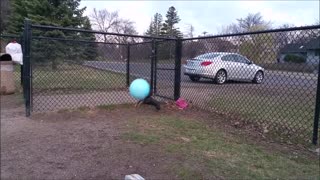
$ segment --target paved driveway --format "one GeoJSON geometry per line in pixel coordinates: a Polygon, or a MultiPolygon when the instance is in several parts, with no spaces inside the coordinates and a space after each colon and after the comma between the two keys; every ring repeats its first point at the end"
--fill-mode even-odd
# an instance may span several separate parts
{"type": "MultiPolygon", "coordinates": [[[[269,88],[273,88],[278,86],[285,87],[283,86],[303,88],[304,87],[312,87],[316,86],[317,80],[316,75],[312,74],[303,74],[283,72],[267,71],[265,76],[265,80],[263,84],[269,88]]],[[[115,72],[126,73],[126,63],[118,62],[89,61],[85,63],[85,65],[100,69],[110,70],[115,72]]],[[[148,63],[130,63],[130,74],[138,77],[145,78],[149,79],[151,72],[151,65],[148,63]]],[[[157,81],[172,81],[174,78],[174,71],[170,70],[158,70],[157,75],[158,76],[157,81]]],[[[192,83],[187,76],[183,75],[184,67],[182,67],[181,76],[181,80],[183,85],[192,83]]],[[[161,68],[174,68],[174,64],[159,64],[158,67],[161,68]]],[[[251,86],[254,84],[249,83],[245,86],[251,86]]],[[[197,85],[202,86],[198,82],[197,85]]]]}
{"type": "MultiPolygon", "coordinates": [[[[284,72],[266,71],[265,80],[262,84],[257,85],[250,82],[229,82],[223,85],[219,85],[212,83],[212,80],[208,79],[196,83],[189,80],[188,76],[183,75],[184,69],[182,66],[181,79],[181,96],[198,104],[203,107],[213,98],[222,97],[226,95],[234,97],[245,96],[252,94],[255,96],[261,97],[270,96],[270,99],[276,99],[286,104],[293,102],[297,102],[313,104],[316,94],[317,78],[315,75],[291,73],[284,72]]],[[[172,98],[174,97],[174,71],[170,70],[158,70],[157,75],[157,94],[172,98]]],[[[90,62],[86,62],[85,65],[100,69],[123,73],[126,73],[126,63],[118,62],[110,62],[92,61],[90,62]]],[[[144,63],[130,63],[130,74],[141,78],[149,79],[151,71],[150,68],[150,64],[144,63]]],[[[159,64],[158,68],[174,68],[174,64],[159,64]]],[[[246,99],[250,101],[250,96],[246,99]]]]}

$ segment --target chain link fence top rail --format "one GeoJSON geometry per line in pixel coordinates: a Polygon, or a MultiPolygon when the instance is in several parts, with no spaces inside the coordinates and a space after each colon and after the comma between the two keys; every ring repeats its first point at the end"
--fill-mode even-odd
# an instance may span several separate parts
{"type": "Polygon", "coordinates": [[[231,117],[235,123],[252,123],[259,126],[264,132],[273,131],[282,137],[290,137],[290,140],[298,139],[305,141],[310,141],[314,119],[315,110],[320,51],[320,28],[311,29],[274,32],[226,36],[207,37],[188,39],[183,41],[182,59],[183,63],[181,90],[181,96],[191,101],[196,105],[200,107],[208,110],[225,114],[231,117]]]}

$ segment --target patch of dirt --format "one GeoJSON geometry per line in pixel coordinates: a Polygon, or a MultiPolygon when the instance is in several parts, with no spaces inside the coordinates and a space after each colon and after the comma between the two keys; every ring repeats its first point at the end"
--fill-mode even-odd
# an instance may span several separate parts
{"type": "Polygon", "coordinates": [[[161,113],[148,106],[143,106],[138,109],[132,108],[124,108],[111,110],[87,109],[80,111],[72,111],[56,112],[34,115],[29,119],[23,117],[19,118],[11,118],[5,117],[1,118],[1,179],[19,179],[23,178],[30,179],[122,179],[128,174],[137,173],[148,179],[171,179],[176,177],[169,169],[178,161],[181,161],[182,157],[174,156],[169,156],[156,146],[145,146],[128,142],[122,139],[120,134],[128,130],[128,120],[132,117],[138,117],[142,114],[153,115],[157,115],[161,113]]]}
{"type": "MultiPolygon", "coordinates": [[[[139,118],[157,116],[164,114],[190,119],[203,122],[214,129],[218,128],[228,133],[245,138],[248,142],[262,145],[271,151],[278,150],[285,151],[291,153],[292,147],[271,143],[259,136],[258,132],[249,130],[235,128],[224,116],[211,113],[194,108],[190,108],[186,110],[179,110],[175,108],[169,103],[163,107],[159,112],[152,106],[143,105],[138,108],[134,108],[134,105],[106,110],[96,108],[92,108],[73,111],[65,111],[39,114],[33,115],[30,119],[24,117],[23,109],[21,105],[15,104],[10,98],[0,102],[6,113],[1,112],[1,179],[93,179],[122,179],[128,174],[139,174],[147,179],[176,179],[178,178],[171,168],[186,161],[186,157],[180,156],[176,154],[167,154],[156,145],[145,145],[132,143],[121,138],[121,135],[129,130],[129,120],[133,118],[139,118]]],[[[207,152],[207,156],[212,157],[225,155],[211,152],[207,152]]],[[[306,154],[315,157],[298,149],[295,152],[306,154]]],[[[190,140],[181,136],[181,141],[188,141],[190,140]]]]}

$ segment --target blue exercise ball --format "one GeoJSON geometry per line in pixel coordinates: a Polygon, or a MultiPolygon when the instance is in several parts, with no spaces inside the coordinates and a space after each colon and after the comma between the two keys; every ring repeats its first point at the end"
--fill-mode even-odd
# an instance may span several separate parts
{"type": "Polygon", "coordinates": [[[150,92],[150,86],[148,82],[146,80],[142,79],[135,79],[130,85],[129,89],[130,95],[136,99],[141,100],[145,99],[149,94],[150,92]]]}

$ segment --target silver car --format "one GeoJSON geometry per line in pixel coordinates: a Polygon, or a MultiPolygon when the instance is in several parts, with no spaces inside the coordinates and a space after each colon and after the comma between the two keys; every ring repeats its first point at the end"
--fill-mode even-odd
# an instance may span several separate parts
{"type": "Polygon", "coordinates": [[[246,81],[251,81],[259,84],[263,82],[264,76],[264,68],[254,64],[249,60],[245,57],[239,54],[235,53],[217,52],[212,53],[208,53],[200,55],[192,59],[188,60],[185,66],[185,70],[184,74],[188,76],[193,81],[198,81],[202,78],[206,78],[213,79],[216,83],[221,84],[225,83],[227,80],[246,81]]]}

